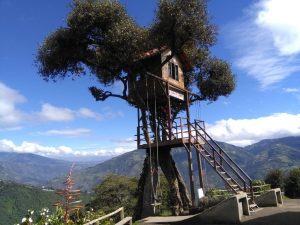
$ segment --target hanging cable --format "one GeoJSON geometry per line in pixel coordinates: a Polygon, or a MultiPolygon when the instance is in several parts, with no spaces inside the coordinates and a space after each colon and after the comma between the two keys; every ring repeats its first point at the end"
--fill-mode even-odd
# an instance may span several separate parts
{"type": "MultiPolygon", "coordinates": [[[[150,173],[151,191],[151,203],[155,194],[154,192],[153,181],[153,176],[152,157],[152,152],[150,136],[148,130],[148,122],[146,125],[147,133],[149,137],[148,145],[149,149],[149,165],[150,173]]],[[[146,76],[146,105],[148,114],[147,115],[147,121],[151,122],[150,121],[150,115],[149,102],[149,98],[148,81],[148,76],[146,76]]]]}
{"type": "MultiPolygon", "coordinates": [[[[158,191],[161,191],[160,186],[160,176],[158,167],[159,163],[159,156],[158,149],[159,151],[158,143],[159,139],[158,141],[158,126],[159,126],[157,114],[157,105],[156,88],[156,84],[154,80],[154,109],[155,113],[154,117],[155,115],[154,121],[155,119],[155,130],[156,146],[156,161],[157,171],[158,183],[157,187],[158,191]]],[[[160,193],[160,196],[162,196],[162,193],[160,193]]]]}

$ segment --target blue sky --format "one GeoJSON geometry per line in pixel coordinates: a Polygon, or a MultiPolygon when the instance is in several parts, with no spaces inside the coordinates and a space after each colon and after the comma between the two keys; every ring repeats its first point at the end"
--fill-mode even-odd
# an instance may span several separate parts
{"type": "MultiPolygon", "coordinates": [[[[34,62],[37,49],[47,35],[59,27],[65,25],[71,1],[67,0],[54,0],[50,1],[40,0],[0,0],[0,151],[28,152],[55,157],[86,159],[115,156],[135,148],[134,136],[136,129],[136,111],[120,100],[110,99],[105,102],[96,102],[88,91],[88,87],[97,83],[91,75],[74,80],[67,79],[56,82],[44,82],[38,74],[34,62]]],[[[263,139],[300,135],[300,78],[298,74],[300,70],[300,15],[297,11],[300,7],[299,1],[295,0],[234,0],[230,1],[210,0],[208,9],[213,22],[218,26],[218,43],[212,49],[213,54],[230,62],[237,79],[237,88],[229,98],[221,98],[216,102],[209,104],[203,102],[192,109],[193,117],[200,117],[207,122],[209,132],[215,139],[241,146],[251,144],[263,139]]],[[[142,25],[146,26],[152,22],[156,0],[123,0],[130,15],[142,25]]]]}

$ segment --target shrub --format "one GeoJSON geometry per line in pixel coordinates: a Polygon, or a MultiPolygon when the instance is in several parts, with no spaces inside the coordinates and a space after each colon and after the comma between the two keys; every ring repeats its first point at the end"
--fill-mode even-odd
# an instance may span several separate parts
{"type": "Polygon", "coordinates": [[[299,198],[300,196],[300,166],[299,168],[295,168],[289,171],[289,173],[285,180],[285,184],[284,187],[285,191],[285,195],[290,198],[299,198]]]}
{"type": "Polygon", "coordinates": [[[282,170],[278,169],[274,169],[269,171],[265,178],[265,182],[268,184],[270,184],[272,189],[276,188],[280,188],[283,189],[284,187],[284,176],[282,170]]]}
{"type": "Polygon", "coordinates": [[[138,180],[134,177],[130,177],[115,175],[109,175],[104,179],[102,183],[95,188],[95,198],[91,201],[90,206],[96,210],[102,210],[107,213],[117,209],[118,208],[123,206],[126,214],[131,215],[133,214],[133,211],[136,204],[137,198],[137,192],[136,194],[138,180]]]}

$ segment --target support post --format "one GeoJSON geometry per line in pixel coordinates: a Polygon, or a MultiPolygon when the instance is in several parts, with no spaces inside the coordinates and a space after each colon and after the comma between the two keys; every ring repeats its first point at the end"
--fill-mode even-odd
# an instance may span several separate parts
{"type": "Polygon", "coordinates": [[[204,192],[204,187],[203,177],[202,164],[202,160],[201,156],[202,157],[200,153],[198,151],[197,154],[197,158],[198,166],[198,170],[199,180],[200,188],[202,188],[204,192]]]}
{"type": "Polygon", "coordinates": [[[190,120],[189,103],[189,93],[187,92],[185,92],[185,96],[186,110],[187,119],[188,131],[188,136],[189,140],[188,147],[188,157],[189,169],[190,185],[191,193],[192,207],[195,207],[195,195],[194,184],[193,167],[192,161],[191,140],[191,131],[190,120]]]}
{"type": "Polygon", "coordinates": [[[169,132],[168,136],[169,140],[172,140],[172,126],[171,111],[171,105],[170,101],[169,88],[169,84],[168,81],[166,87],[167,91],[166,89],[167,93],[168,107],[168,126],[169,132]]]}
{"type": "Polygon", "coordinates": [[[137,149],[139,149],[140,145],[140,110],[141,109],[137,108],[137,114],[138,120],[137,135],[137,149]]]}

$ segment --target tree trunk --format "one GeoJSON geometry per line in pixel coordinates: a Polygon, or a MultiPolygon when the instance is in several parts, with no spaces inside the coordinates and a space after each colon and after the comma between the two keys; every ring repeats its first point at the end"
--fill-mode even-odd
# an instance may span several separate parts
{"type": "MultiPolygon", "coordinates": [[[[158,181],[158,168],[156,164],[157,160],[156,149],[152,151],[151,157],[152,161],[152,165],[150,165],[150,152],[148,148],[147,154],[139,182],[138,189],[138,200],[135,212],[134,219],[137,220],[149,216],[154,215],[155,211],[155,203],[157,203],[158,181]],[[153,178],[151,181],[151,173],[153,178]],[[150,167],[152,166],[152,172],[150,167]]],[[[169,184],[171,192],[172,214],[177,216],[181,214],[191,206],[191,201],[189,196],[188,191],[182,178],[176,166],[171,153],[171,149],[167,147],[158,149],[158,160],[160,167],[164,174],[169,184]]]]}
{"type": "Polygon", "coordinates": [[[171,154],[171,148],[167,147],[159,149],[159,163],[162,170],[169,184],[172,196],[171,195],[172,209],[172,214],[175,215],[179,215],[181,214],[187,209],[191,206],[191,201],[189,196],[188,191],[183,180],[183,179],[178,170],[171,154]]]}

